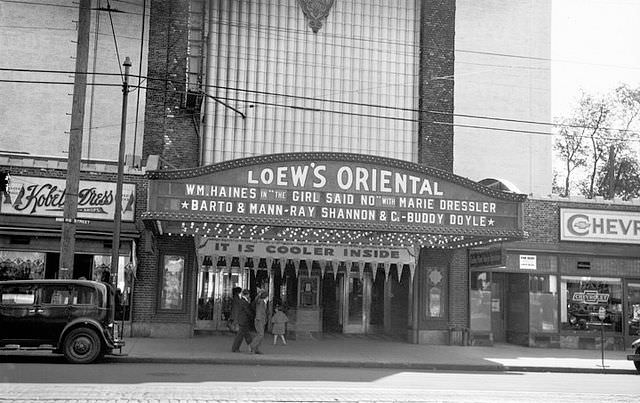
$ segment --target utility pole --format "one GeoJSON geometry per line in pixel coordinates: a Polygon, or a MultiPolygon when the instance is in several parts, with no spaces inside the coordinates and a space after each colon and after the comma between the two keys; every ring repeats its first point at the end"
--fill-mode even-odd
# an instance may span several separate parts
{"type": "Polygon", "coordinates": [[[114,223],[114,229],[112,246],[111,273],[117,275],[118,269],[120,242],[121,221],[122,211],[122,194],[123,180],[124,160],[126,141],[126,126],[129,86],[128,84],[129,80],[130,68],[132,64],[129,57],[126,57],[123,65],[125,68],[122,89],[123,94],[122,101],[121,126],[121,130],[119,146],[117,179],[116,187],[114,223]]]}
{"type": "Polygon", "coordinates": [[[73,274],[76,228],[76,222],[79,186],[79,180],[82,152],[82,143],[87,77],[87,70],[89,50],[90,23],[91,13],[91,0],[80,0],[79,7],[79,12],[74,85],[68,155],[67,172],[64,206],[64,216],[62,225],[60,249],[59,270],[58,277],[64,279],[70,278],[73,274]]]}

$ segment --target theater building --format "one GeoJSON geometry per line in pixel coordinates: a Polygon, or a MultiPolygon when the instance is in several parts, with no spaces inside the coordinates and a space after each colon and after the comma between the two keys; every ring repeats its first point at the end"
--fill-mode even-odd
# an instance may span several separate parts
{"type": "Polygon", "coordinates": [[[149,171],[148,209],[141,217],[157,244],[157,282],[153,299],[155,314],[148,322],[133,322],[134,333],[156,335],[175,333],[187,336],[201,330],[226,330],[231,306],[232,287],[268,290],[271,303],[284,306],[291,319],[290,331],[297,336],[327,332],[394,335],[415,343],[446,343],[452,319],[465,325],[466,295],[466,249],[472,245],[486,245],[522,238],[522,195],[493,190],[448,172],[404,161],[345,153],[291,153],[259,156],[190,169],[149,171]]]}
{"type": "Polygon", "coordinates": [[[447,343],[451,329],[469,328],[467,248],[523,238],[523,194],[551,192],[550,137],[531,134],[532,129],[549,131],[526,122],[549,121],[548,37],[550,4],[547,0],[533,5],[502,1],[479,7],[472,1],[347,1],[279,0],[241,1],[158,0],[150,3],[148,75],[142,160],[146,162],[149,198],[140,219],[144,226],[139,246],[132,333],[138,336],[189,336],[199,332],[226,330],[232,286],[269,290],[271,302],[286,306],[294,335],[328,332],[395,335],[414,343],[447,343]],[[516,183],[522,191],[503,192],[477,183],[492,176],[516,183]],[[500,53],[532,56],[521,66],[521,58],[506,64],[477,49],[500,49],[500,53]],[[485,115],[510,118],[483,125],[485,115]],[[486,64],[494,65],[491,75],[480,80],[467,79],[486,74],[486,64]],[[490,21],[501,21],[504,29],[497,34],[490,21]]]}

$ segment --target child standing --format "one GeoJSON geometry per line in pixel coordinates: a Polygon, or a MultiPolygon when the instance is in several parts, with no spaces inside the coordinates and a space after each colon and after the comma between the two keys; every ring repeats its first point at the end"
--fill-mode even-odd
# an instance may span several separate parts
{"type": "Polygon", "coordinates": [[[282,310],[280,306],[275,306],[275,312],[271,319],[273,337],[273,345],[276,345],[278,336],[282,339],[283,344],[285,345],[287,344],[284,336],[286,329],[286,324],[288,321],[286,314],[282,310]]]}

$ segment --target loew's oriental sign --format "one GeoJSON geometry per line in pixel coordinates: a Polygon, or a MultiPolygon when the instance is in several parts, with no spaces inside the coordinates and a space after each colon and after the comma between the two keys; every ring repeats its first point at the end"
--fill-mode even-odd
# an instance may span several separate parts
{"type": "Polygon", "coordinates": [[[526,199],[524,195],[496,191],[447,172],[399,160],[353,154],[327,153],[297,153],[272,155],[236,160],[189,170],[150,172],[149,199],[149,210],[142,218],[307,227],[449,234],[466,234],[506,236],[520,236],[522,232],[521,204],[526,199]]]}

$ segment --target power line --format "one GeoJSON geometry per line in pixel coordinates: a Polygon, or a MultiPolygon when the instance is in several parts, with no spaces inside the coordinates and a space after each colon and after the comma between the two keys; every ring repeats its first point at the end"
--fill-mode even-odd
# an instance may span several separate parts
{"type": "MultiPolygon", "coordinates": [[[[215,98],[231,101],[263,105],[267,106],[280,107],[312,112],[330,113],[370,118],[420,123],[421,122],[458,127],[507,132],[551,136],[561,135],[559,134],[539,131],[503,128],[488,126],[472,125],[426,120],[418,118],[406,118],[346,111],[306,107],[254,100],[249,100],[226,97],[217,97],[215,98]]],[[[42,84],[56,84],[73,85],[73,82],[58,82],[15,80],[4,80],[0,79],[0,82],[12,82],[42,84]]],[[[591,137],[588,135],[564,134],[563,137],[578,138],[586,138],[591,137]]],[[[599,137],[606,140],[627,141],[640,141],[640,139],[621,139],[605,137],[599,137]]],[[[96,83],[86,85],[108,86],[121,87],[121,84],[114,84],[96,83]]],[[[137,87],[149,91],[166,91],[163,89],[159,89],[147,87],[137,87]]],[[[186,114],[182,117],[191,117],[197,114],[186,114]]],[[[186,91],[175,91],[177,92],[186,93],[186,91]]],[[[439,113],[446,114],[444,111],[439,113]]]]}
{"type": "Polygon", "coordinates": [[[72,8],[77,9],[79,5],[66,5],[62,4],[44,3],[36,2],[32,1],[14,0],[0,0],[0,2],[9,3],[33,5],[42,6],[62,7],[63,8],[72,8]]]}
{"type": "MultiPolygon", "coordinates": [[[[640,66],[626,66],[611,64],[587,62],[583,62],[574,60],[558,59],[543,57],[530,56],[497,52],[460,49],[455,49],[453,52],[501,57],[530,60],[556,62],[565,63],[635,70],[640,69],[640,66]]],[[[406,55],[415,55],[415,52],[390,51],[388,52],[370,47],[359,46],[333,43],[331,46],[343,48],[360,49],[370,51],[386,53],[393,55],[403,54],[406,55]]],[[[406,42],[377,40],[369,38],[355,38],[357,41],[365,41],[371,43],[376,43],[419,48],[419,44],[411,44],[406,42]]],[[[31,2],[12,0],[0,0],[2,2],[60,7],[75,8],[74,6],[61,5],[57,4],[31,2]]],[[[513,65],[493,65],[493,67],[500,68],[515,68],[535,70],[549,70],[548,67],[524,66],[513,65]]],[[[253,27],[249,24],[237,23],[218,21],[218,25],[226,25],[244,27],[248,29],[259,30],[261,27],[253,27]]],[[[22,26],[3,26],[10,28],[39,29],[68,30],[64,28],[31,27],[22,26]]],[[[288,28],[277,28],[269,27],[269,30],[280,30],[288,33],[307,32],[288,28]]],[[[333,37],[353,40],[354,37],[345,35],[329,34],[333,37]]],[[[491,65],[480,63],[463,62],[455,60],[456,63],[484,66],[489,66],[491,65]]],[[[136,15],[144,17],[144,13],[137,13],[126,11],[118,11],[119,13],[136,15]]],[[[131,39],[141,39],[127,36],[121,36],[131,39]]],[[[188,22],[188,20],[176,19],[180,21],[188,22]]],[[[128,4],[136,4],[128,2],[122,2],[128,4]]],[[[171,17],[167,17],[163,19],[168,19],[171,17]]]]}
{"type": "Polygon", "coordinates": [[[114,41],[115,51],[118,63],[118,66],[120,70],[120,74],[123,78],[122,65],[118,48],[117,37],[115,31],[115,30],[112,17],[112,9],[109,0],[107,0],[107,10],[110,22],[113,39],[114,41]]]}
{"type": "MultiPolygon", "coordinates": [[[[572,60],[559,59],[513,54],[500,52],[460,49],[454,49],[455,52],[462,53],[492,56],[528,60],[556,62],[606,67],[610,67],[626,69],[640,69],[640,66],[625,66],[599,63],[583,62],[572,60]]],[[[379,40],[358,37],[357,40],[362,41],[407,47],[410,46],[419,48],[420,44],[412,44],[405,42],[397,41],[379,40]]],[[[22,4],[71,8],[77,8],[76,6],[28,1],[16,0],[0,0],[0,2],[22,4]]],[[[226,25],[242,27],[253,30],[257,30],[262,28],[246,23],[219,20],[215,22],[219,25],[226,25]]],[[[288,28],[268,27],[271,31],[276,30],[288,33],[301,33],[306,31],[288,28]]],[[[339,44],[332,44],[333,46],[369,50],[373,50],[369,47],[362,47],[339,44]]],[[[345,35],[329,34],[324,35],[339,38],[353,40],[354,37],[345,35]]],[[[142,13],[127,11],[118,11],[122,13],[142,16],[142,13]]],[[[129,1],[117,0],[122,3],[137,6],[141,5],[129,1]]],[[[188,19],[174,19],[177,21],[188,22],[188,19]]],[[[391,54],[400,54],[404,52],[388,52],[391,54]]],[[[518,68],[521,66],[504,66],[518,68]]],[[[172,17],[167,17],[163,19],[169,20],[172,17]]],[[[412,52],[404,54],[414,54],[412,52]]]]}
{"type": "MultiPolygon", "coordinates": [[[[598,129],[624,132],[632,134],[640,134],[632,130],[606,127],[597,127],[569,124],[564,125],[555,123],[530,120],[516,119],[498,117],[446,112],[445,111],[427,110],[422,111],[414,108],[407,108],[349,101],[333,100],[320,98],[286,94],[264,91],[230,87],[224,86],[212,86],[202,85],[202,87],[220,89],[227,91],[245,92],[260,95],[264,95],[276,97],[291,98],[299,100],[339,104],[351,106],[366,107],[376,109],[383,109],[413,113],[421,113],[421,112],[465,118],[476,119],[499,121],[504,122],[537,125],[553,127],[560,126],[583,129],[598,129]]],[[[75,72],[69,71],[34,69],[26,69],[0,68],[0,71],[11,71],[28,72],[51,73],[72,74],[75,72]]],[[[143,77],[149,81],[160,81],[186,85],[186,81],[179,81],[162,78],[148,77],[143,77]]],[[[258,103],[250,101],[218,96],[216,98],[248,103],[258,103]]],[[[117,73],[107,73],[94,72],[85,74],[90,74],[112,76],[117,76],[117,73]]],[[[151,89],[150,87],[132,86],[132,88],[151,89]]],[[[302,107],[291,105],[292,108],[302,109],[302,107]]],[[[47,82],[47,83],[63,84],[59,82],[47,82]]],[[[379,117],[377,114],[371,117],[379,117]]],[[[107,84],[113,86],[118,84],[107,84]]],[[[106,84],[95,84],[98,85],[108,85],[106,84]]],[[[26,80],[19,82],[29,82],[26,80]]],[[[138,79],[144,78],[139,76],[138,79]]],[[[275,106],[279,104],[272,104],[275,106]]]]}

